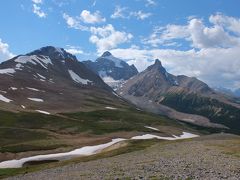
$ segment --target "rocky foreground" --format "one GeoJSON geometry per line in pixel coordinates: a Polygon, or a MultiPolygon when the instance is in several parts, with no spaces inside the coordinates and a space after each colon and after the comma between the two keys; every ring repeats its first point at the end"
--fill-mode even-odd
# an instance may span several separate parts
{"type": "Polygon", "coordinates": [[[82,179],[86,180],[87,179],[206,179],[223,179],[240,180],[240,137],[231,135],[221,134],[217,135],[213,135],[197,138],[190,140],[179,141],[164,143],[160,141],[152,146],[142,150],[107,158],[100,159],[87,162],[78,163],[56,168],[44,170],[39,172],[31,173],[10,178],[8,179],[31,179],[35,180],[38,179],[45,180],[82,179]]]}

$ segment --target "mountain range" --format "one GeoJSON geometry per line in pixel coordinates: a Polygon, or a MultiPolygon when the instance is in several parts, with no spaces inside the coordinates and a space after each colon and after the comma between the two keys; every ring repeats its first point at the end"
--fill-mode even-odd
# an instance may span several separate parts
{"type": "Polygon", "coordinates": [[[37,111],[53,113],[73,111],[82,111],[90,109],[94,107],[102,107],[102,103],[106,102],[110,103],[119,104],[123,103],[123,101],[100,77],[90,70],[82,63],[78,61],[76,57],[71,54],[66,52],[64,49],[47,46],[24,55],[20,55],[15,57],[0,64],[0,104],[2,109],[14,111],[37,111]]]}
{"type": "Polygon", "coordinates": [[[155,60],[155,63],[139,73],[134,65],[129,65],[124,61],[115,57],[108,51],[94,61],[78,61],[76,57],[63,49],[50,46],[47,46],[31,52],[27,54],[17,56],[0,64],[0,107],[4,110],[16,112],[20,111],[27,112],[38,112],[48,114],[54,114],[70,112],[89,111],[98,109],[102,109],[107,106],[132,107],[136,106],[138,108],[184,122],[202,127],[215,128],[239,133],[240,121],[240,104],[235,101],[231,96],[227,96],[212,89],[205,83],[194,77],[188,77],[184,75],[180,75],[176,76],[167,72],[159,60],[155,60]]]}

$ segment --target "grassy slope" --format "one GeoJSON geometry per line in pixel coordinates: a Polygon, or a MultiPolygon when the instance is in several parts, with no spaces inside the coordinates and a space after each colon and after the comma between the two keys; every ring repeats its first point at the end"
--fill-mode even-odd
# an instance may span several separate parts
{"type": "Polygon", "coordinates": [[[226,132],[240,134],[240,129],[239,131],[240,123],[240,109],[237,108],[227,104],[220,102],[217,100],[199,96],[195,94],[167,94],[164,99],[161,103],[177,110],[178,111],[192,114],[196,114],[204,116],[210,119],[212,122],[222,124],[230,128],[232,128],[226,132]]]}
{"type": "Polygon", "coordinates": [[[123,108],[124,109],[112,110],[98,110],[89,112],[85,112],[62,114],[61,116],[47,115],[36,113],[23,113],[25,112],[16,113],[0,111],[0,152],[11,152],[15,153],[36,150],[44,150],[67,146],[61,140],[61,135],[77,135],[83,133],[94,135],[103,135],[116,132],[153,132],[153,131],[143,127],[147,125],[150,126],[159,127],[163,134],[168,135],[172,133],[178,134],[182,132],[184,126],[176,121],[167,118],[133,109],[129,109],[123,108]]]}

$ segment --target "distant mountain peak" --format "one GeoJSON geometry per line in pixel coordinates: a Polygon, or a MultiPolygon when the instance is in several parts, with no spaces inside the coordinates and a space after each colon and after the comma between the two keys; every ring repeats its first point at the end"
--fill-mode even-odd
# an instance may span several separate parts
{"type": "Polygon", "coordinates": [[[105,57],[112,56],[112,54],[108,51],[107,51],[103,53],[101,57],[105,57]]]}
{"type": "Polygon", "coordinates": [[[151,71],[154,70],[161,73],[165,75],[167,72],[166,70],[162,65],[161,61],[158,59],[156,59],[154,64],[148,67],[147,70],[151,71]]]}
{"type": "Polygon", "coordinates": [[[43,47],[39,49],[33,51],[26,55],[41,55],[50,57],[52,59],[68,59],[77,60],[77,58],[73,55],[69,53],[62,48],[51,46],[47,46],[43,47]]]}

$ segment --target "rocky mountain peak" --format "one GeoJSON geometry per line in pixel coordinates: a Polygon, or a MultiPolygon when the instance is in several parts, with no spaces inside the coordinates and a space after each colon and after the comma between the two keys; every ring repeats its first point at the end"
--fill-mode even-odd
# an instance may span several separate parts
{"type": "Polygon", "coordinates": [[[33,51],[27,54],[28,55],[38,55],[38,56],[40,55],[47,56],[51,59],[68,59],[77,60],[77,58],[73,55],[69,53],[62,48],[58,48],[53,46],[45,46],[47,47],[43,47],[39,49],[33,51]]]}
{"type": "Polygon", "coordinates": [[[112,54],[108,51],[107,51],[103,53],[101,57],[105,57],[112,56],[112,54]]]}
{"type": "Polygon", "coordinates": [[[154,64],[148,67],[147,70],[150,71],[155,70],[153,71],[159,72],[165,75],[167,71],[166,70],[162,65],[161,61],[158,59],[156,59],[154,64]]]}

